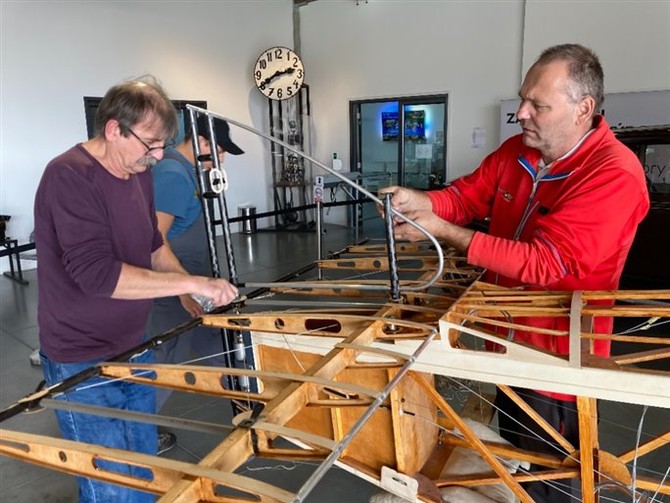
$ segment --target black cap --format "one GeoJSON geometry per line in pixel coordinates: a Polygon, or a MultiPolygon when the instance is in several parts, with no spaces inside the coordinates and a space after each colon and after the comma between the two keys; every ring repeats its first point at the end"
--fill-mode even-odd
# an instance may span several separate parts
{"type": "MultiPolygon", "coordinates": [[[[245,152],[233,142],[230,136],[230,128],[227,122],[218,118],[214,118],[213,121],[214,131],[217,145],[227,152],[233,155],[239,155],[245,152]]],[[[209,138],[209,128],[207,115],[199,115],[196,120],[199,135],[207,139],[209,138]]]]}

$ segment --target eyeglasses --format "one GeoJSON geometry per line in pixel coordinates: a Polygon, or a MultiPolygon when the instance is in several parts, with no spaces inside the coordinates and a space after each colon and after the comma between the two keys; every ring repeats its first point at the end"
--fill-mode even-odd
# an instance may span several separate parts
{"type": "Polygon", "coordinates": [[[169,140],[165,142],[160,146],[151,147],[143,140],[131,129],[127,128],[130,133],[147,149],[144,155],[148,155],[154,152],[160,151],[170,147],[174,146],[174,142],[169,140]]]}

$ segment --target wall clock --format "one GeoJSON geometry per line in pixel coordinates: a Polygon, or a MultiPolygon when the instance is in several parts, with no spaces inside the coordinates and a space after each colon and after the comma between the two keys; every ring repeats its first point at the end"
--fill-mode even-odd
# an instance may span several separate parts
{"type": "Polygon", "coordinates": [[[294,51],[285,47],[277,46],[265,50],[258,58],[254,67],[254,81],[257,88],[267,97],[274,100],[284,100],[293,97],[302,86],[304,79],[304,69],[302,61],[294,51]]]}

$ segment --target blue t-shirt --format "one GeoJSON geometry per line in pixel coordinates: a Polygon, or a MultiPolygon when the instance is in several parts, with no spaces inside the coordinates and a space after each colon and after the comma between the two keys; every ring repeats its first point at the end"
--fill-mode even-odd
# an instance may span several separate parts
{"type": "Polygon", "coordinates": [[[168,239],[173,239],[187,230],[200,215],[202,210],[194,168],[187,159],[174,148],[165,149],[164,157],[152,169],[155,198],[155,207],[157,211],[173,215],[174,220],[167,234],[168,239]]]}

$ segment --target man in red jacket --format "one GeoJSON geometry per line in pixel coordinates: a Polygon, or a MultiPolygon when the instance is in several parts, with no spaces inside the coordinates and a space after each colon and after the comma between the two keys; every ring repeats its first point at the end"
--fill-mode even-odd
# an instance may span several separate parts
{"type": "MultiPolygon", "coordinates": [[[[597,56],[590,50],[578,44],[565,44],[547,48],[528,71],[519,93],[521,101],[517,114],[523,132],[509,139],[487,157],[474,172],[455,181],[443,190],[424,192],[398,187],[382,189],[382,193],[393,193],[392,206],[465,255],[469,263],[487,269],[485,280],[502,286],[554,290],[617,290],[624,264],[638,225],[650,207],[643,169],[635,155],[615,138],[603,116],[598,114],[603,102],[603,71],[597,56]],[[462,227],[473,220],[490,218],[489,234],[462,227]]],[[[520,395],[574,445],[579,446],[574,396],[517,389],[520,395]]],[[[496,400],[501,434],[520,448],[550,450],[554,448],[519,424],[534,424],[500,391],[496,400]]],[[[516,332],[514,339],[563,355],[568,353],[569,339],[532,332],[516,332]]],[[[534,500],[543,502],[564,501],[569,490],[537,482],[526,486],[534,500]]],[[[393,230],[398,239],[417,240],[425,238],[414,227],[400,221],[393,230]]],[[[568,320],[557,318],[519,320],[543,328],[567,329],[568,320]]],[[[594,329],[599,333],[612,333],[612,319],[596,317],[594,329]]],[[[610,341],[595,341],[594,354],[609,356],[610,341]]]]}

